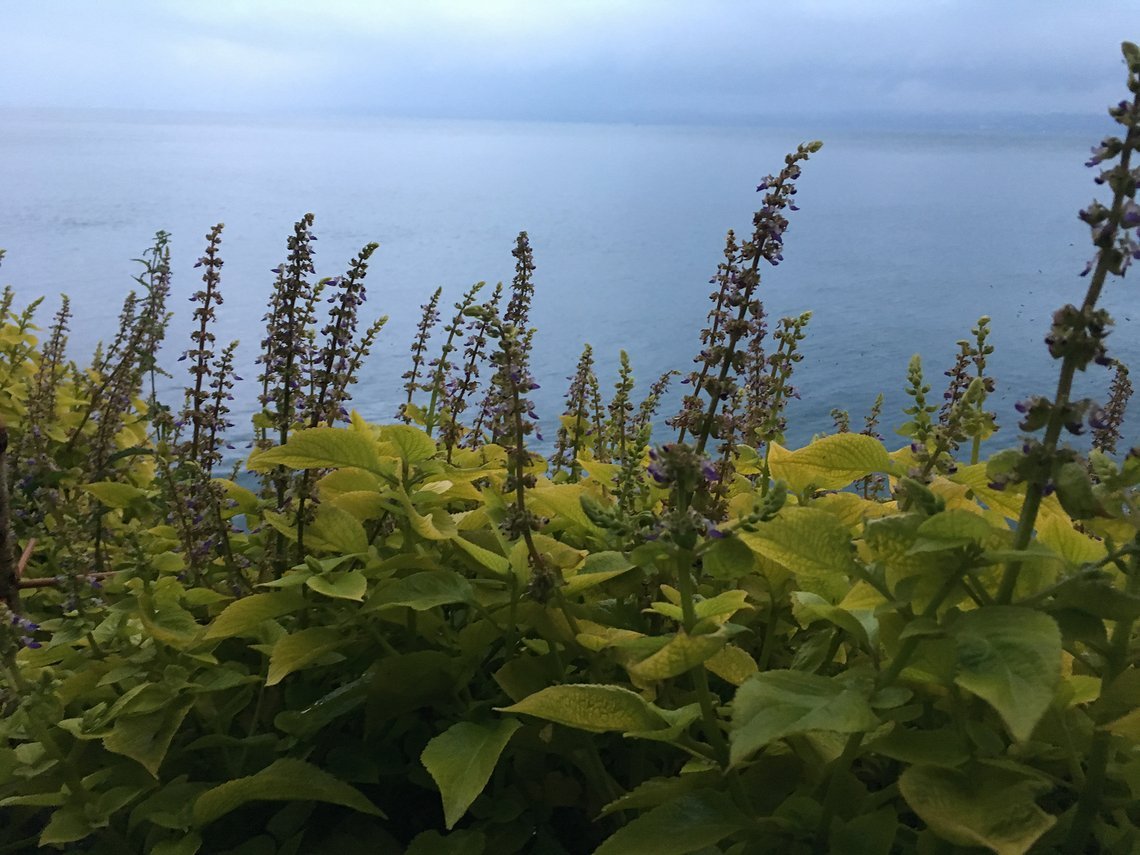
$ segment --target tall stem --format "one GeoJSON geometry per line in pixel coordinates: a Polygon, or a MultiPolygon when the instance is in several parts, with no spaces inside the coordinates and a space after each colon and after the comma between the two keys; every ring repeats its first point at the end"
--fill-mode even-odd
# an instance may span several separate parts
{"type": "MultiPolygon", "coordinates": [[[[1070,351],[1063,359],[1056,393],[1045,432],[1042,455],[1044,460],[1053,460],[1064,424],[1065,411],[1069,402],[1079,357],[1070,351]]],[[[1119,188],[1114,194],[1113,204],[1107,222],[1112,224],[1111,238],[1103,243],[1081,310],[1082,314],[1089,313],[1097,303],[1114,259],[1113,245],[1126,196],[1119,188]]],[[[1026,494],[1018,521],[1013,549],[1025,550],[1031,541],[1037,516],[1044,496],[1046,475],[1039,474],[1027,482],[1026,494]]],[[[1008,604],[1013,596],[1022,563],[1016,560],[1008,566],[1002,578],[997,597],[997,603],[1008,604]]],[[[1140,129],[1132,126],[1127,133],[1118,168],[1125,174],[1130,168],[1130,156],[1140,129]]],[[[1134,106],[1140,103],[1140,93],[1134,100],[1134,106]]]]}

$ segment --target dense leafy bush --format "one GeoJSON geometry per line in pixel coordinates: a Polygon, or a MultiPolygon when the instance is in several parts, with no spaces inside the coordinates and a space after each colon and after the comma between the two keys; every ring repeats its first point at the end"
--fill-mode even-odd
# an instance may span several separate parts
{"type": "Polygon", "coordinates": [[[528,359],[534,264],[525,232],[515,245],[516,279],[481,304],[477,285],[456,306],[437,357],[428,342],[439,319],[440,292],[425,305],[397,424],[373,425],[348,411],[351,384],[384,320],[358,330],[370,244],[338,279],[312,282],[311,215],[297,223],[272,294],[260,364],[261,403],[245,473],[222,478],[235,348],[216,349],[211,325],[221,298],[221,225],[208,235],[184,404],[168,408],[154,395],[171,276],[164,234],[149,253],[115,339],[83,370],[66,360],[67,300],[41,342],[6,292],[0,343],[7,474],[0,500],[0,811],[0,853],[51,847],[87,853],[644,853],[1135,852],[1140,846],[1140,684],[1134,627],[1140,614],[1139,455],[1114,456],[1130,384],[1104,347],[1111,320],[1096,304],[1104,284],[1138,257],[1135,151],[1140,150],[1140,49],[1124,45],[1131,99],[1110,111],[1126,132],[1093,150],[1112,201],[1083,210],[1096,248],[1084,303],[1058,310],[1047,344],[1061,371],[1056,394],[1023,402],[1022,447],[979,460],[979,444],[996,429],[986,401],[987,319],[963,342],[942,407],[930,403],[921,363],[912,361],[906,445],[890,451],[876,433],[877,410],[860,434],[837,412],[837,431],[793,452],[783,447],[784,409],[808,315],[779,321],[770,338],[758,293],[761,263],[778,264],[802,165],[820,144],[803,145],[759,188],[766,195],[746,241],[730,233],[674,442],[652,447],[650,430],[669,375],[638,405],[627,357],[607,406],[587,347],[577,367],[549,462],[528,449],[535,426],[528,359]],[[1072,397],[1074,376],[1098,363],[1116,367],[1112,399],[1104,408],[1072,397]],[[1087,457],[1059,442],[1088,425],[1095,439],[1087,457]]]}

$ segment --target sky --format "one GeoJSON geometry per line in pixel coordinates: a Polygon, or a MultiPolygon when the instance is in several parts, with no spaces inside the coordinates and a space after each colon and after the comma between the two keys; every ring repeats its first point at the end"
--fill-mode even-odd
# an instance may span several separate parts
{"type": "Polygon", "coordinates": [[[780,114],[852,116],[1081,114],[1117,99],[1122,71],[1110,62],[1123,38],[1140,40],[1140,0],[674,0],[99,0],[0,0],[0,107],[108,108],[495,119],[740,123],[780,114]]]}

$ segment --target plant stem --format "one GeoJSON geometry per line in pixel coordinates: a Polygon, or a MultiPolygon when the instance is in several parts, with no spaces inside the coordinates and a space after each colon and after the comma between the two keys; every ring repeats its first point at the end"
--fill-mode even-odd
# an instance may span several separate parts
{"type": "MultiPolygon", "coordinates": [[[[722,770],[727,771],[729,764],[729,747],[717,715],[707,677],[702,663],[695,666],[690,670],[701,711],[703,729],[716,754],[716,759],[722,770]]],[[[698,620],[695,610],[693,581],[692,574],[693,554],[691,550],[682,549],[678,551],[676,558],[676,579],[681,602],[683,631],[687,634],[691,633],[698,620]]]]}
{"type": "MultiPolygon", "coordinates": [[[[1068,405],[1079,356],[1070,352],[1063,359],[1055,398],[1053,402],[1043,441],[1042,458],[1050,462],[1054,457],[1064,423],[1064,412],[1068,405]]],[[[1098,301],[1115,256],[1113,246],[1126,196],[1121,188],[1114,193],[1113,203],[1107,222],[1113,225],[1110,235],[1102,246],[1081,310],[1082,314],[1090,312],[1098,301]]],[[[1013,550],[1023,550],[1028,547],[1043,497],[1047,475],[1039,473],[1027,482],[1026,495],[1018,521],[1013,550]]],[[[997,597],[997,603],[1008,604],[1013,597],[1022,562],[1014,561],[1008,565],[1002,578],[997,597]]],[[[1140,128],[1130,127],[1126,136],[1118,169],[1125,174],[1129,171],[1131,152],[1140,128]]],[[[1139,93],[1132,104],[1140,103],[1139,93]]]]}
{"type": "MultiPolygon", "coordinates": [[[[1083,852],[1094,821],[1101,806],[1111,746],[1112,732],[1100,727],[1094,735],[1089,753],[1085,782],[1080,791],[1075,813],[1062,852],[1075,854],[1083,852]]],[[[1134,618],[1117,621],[1112,635],[1105,667],[1101,677],[1101,695],[1129,666],[1129,650],[1134,622],[1134,618]]],[[[1133,554],[1125,591],[1132,596],[1140,595],[1140,556],[1133,554]]]]}
{"type": "MultiPolygon", "coordinates": [[[[866,732],[858,732],[850,735],[839,758],[835,762],[830,775],[822,807],[822,812],[814,849],[821,853],[827,852],[827,844],[831,823],[839,807],[840,790],[839,779],[848,772],[859,752],[866,732]]],[[[913,656],[922,640],[922,636],[911,636],[905,640],[887,670],[881,673],[875,682],[876,688],[880,690],[894,683],[913,656]]],[[[962,577],[969,570],[969,563],[965,560],[960,568],[951,574],[934,596],[920,617],[924,619],[933,618],[945,600],[959,583],[962,577]]]]}

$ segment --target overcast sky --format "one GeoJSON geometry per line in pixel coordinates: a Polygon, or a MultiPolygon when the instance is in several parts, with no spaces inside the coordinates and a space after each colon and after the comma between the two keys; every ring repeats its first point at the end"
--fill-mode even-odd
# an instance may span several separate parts
{"type": "Polygon", "coordinates": [[[138,108],[307,114],[344,113],[397,116],[739,122],[774,114],[1084,113],[1117,100],[1123,78],[1118,48],[1121,39],[1140,40],[1139,0],[570,0],[58,0],[0,0],[0,106],[138,108]]]}

